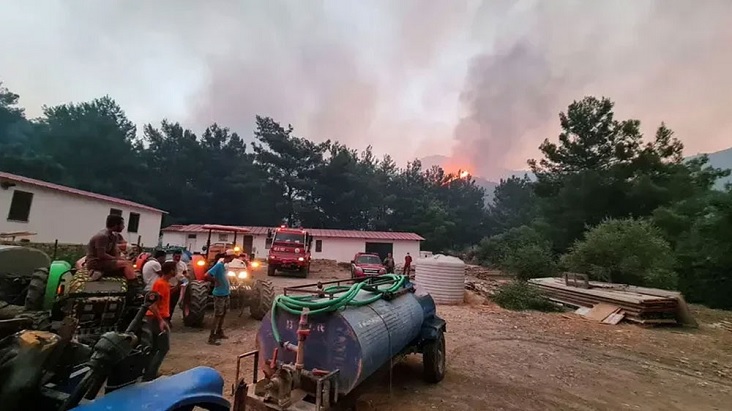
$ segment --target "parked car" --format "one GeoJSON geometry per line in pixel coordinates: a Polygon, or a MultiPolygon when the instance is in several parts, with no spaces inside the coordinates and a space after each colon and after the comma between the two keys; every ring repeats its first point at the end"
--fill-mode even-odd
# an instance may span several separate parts
{"type": "Polygon", "coordinates": [[[380,258],[377,254],[369,253],[357,253],[351,263],[351,278],[358,278],[386,274],[386,270],[380,258]]]}

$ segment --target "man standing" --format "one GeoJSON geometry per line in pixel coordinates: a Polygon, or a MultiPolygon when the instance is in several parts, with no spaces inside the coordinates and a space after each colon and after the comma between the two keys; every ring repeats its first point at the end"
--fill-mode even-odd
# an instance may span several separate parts
{"type": "Polygon", "coordinates": [[[220,345],[219,339],[225,339],[229,338],[223,333],[223,324],[225,316],[229,306],[230,287],[225,266],[225,264],[231,262],[235,254],[233,250],[227,250],[225,255],[219,255],[219,260],[206,274],[207,278],[215,284],[212,293],[214,301],[214,323],[208,341],[209,344],[216,345],[220,345]]]}
{"type": "Polygon", "coordinates": [[[410,273],[411,268],[412,258],[408,252],[405,257],[405,259],[403,271],[403,275],[409,275],[410,273]]]}
{"type": "Polygon", "coordinates": [[[85,264],[90,270],[99,271],[105,274],[109,274],[117,272],[122,272],[128,282],[134,282],[137,278],[131,263],[125,259],[119,257],[119,251],[117,247],[118,237],[117,233],[123,232],[125,226],[123,217],[118,215],[109,215],[106,219],[106,227],[91,238],[88,244],[85,264]]]}
{"type": "Polygon", "coordinates": [[[392,253],[388,253],[387,257],[384,259],[383,264],[386,269],[387,273],[391,273],[393,274],[395,270],[395,262],[392,256],[392,253]]]}
{"type": "Polygon", "coordinates": [[[165,262],[161,268],[161,275],[154,282],[150,290],[159,295],[159,299],[147,311],[144,324],[146,336],[149,340],[150,348],[151,346],[150,360],[143,376],[143,381],[150,381],[156,378],[160,367],[170,347],[169,335],[170,329],[168,322],[166,321],[170,315],[169,311],[170,301],[170,290],[169,279],[175,276],[176,270],[176,264],[173,262],[165,262]]]}
{"type": "Polygon", "coordinates": [[[149,260],[145,262],[142,268],[142,277],[145,284],[145,291],[150,291],[152,287],[155,282],[161,275],[162,265],[165,261],[166,253],[161,250],[156,250],[154,254],[154,258],[149,260]]]}
{"type": "Polygon", "coordinates": [[[175,250],[173,253],[173,260],[176,264],[176,275],[170,279],[171,294],[170,305],[170,315],[172,320],[175,307],[178,303],[180,296],[181,285],[188,282],[188,269],[187,264],[181,261],[182,255],[182,250],[175,250]]]}

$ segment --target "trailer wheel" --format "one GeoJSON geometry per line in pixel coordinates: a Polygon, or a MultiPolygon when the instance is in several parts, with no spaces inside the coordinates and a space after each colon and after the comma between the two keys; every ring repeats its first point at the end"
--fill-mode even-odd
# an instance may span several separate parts
{"type": "Polygon", "coordinates": [[[275,291],[274,286],[270,280],[257,280],[254,287],[256,294],[256,296],[250,307],[250,313],[251,317],[257,320],[262,320],[268,311],[271,309],[275,295],[275,291]]]}
{"type": "Polygon", "coordinates": [[[183,317],[184,325],[190,327],[202,327],[209,298],[209,290],[206,284],[202,281],[195,280],[188,283],[182,311],[183,311],[183,317]]]}
{"type": "Polygon", "coordinates": [[[423,359],[424,373],[423,377],[427,383],[438,383],[444,378],[446,366],[445,343],[444,333],[440,330],[437,336],[434,340],[427,342],[423,348],[423,359]]]}
{"type": "Polygon", "coordinates": [[[267,275],[270,276],[275,276],[276,270],[276,268],[272,265],[268,265],[267,275]]]}

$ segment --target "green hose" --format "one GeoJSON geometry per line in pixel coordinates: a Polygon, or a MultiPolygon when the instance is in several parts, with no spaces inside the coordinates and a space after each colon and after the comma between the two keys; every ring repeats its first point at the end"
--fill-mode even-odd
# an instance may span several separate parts
{"type": "Polygon", "coordinates": [[[334,293],[334,298],[328,299],[316,296],[291,296],[279,295],[275,297],[272,308],[271,321],[273,336],[278,344],[281,344],[281,338],[277,329],[276,316],[278,308],[291,314],[300,315],[305,307],[309,309],[309,315],[315,315],[339,310],[349,306],[364,306],[372,303],[382,298],[384,294],[395,292],[402,288],[408,277],[394,274],[386,274],[378,277],[374,283],[358,282],[348,286],[333,286],[323,289],[324,293],[334,293]],[[355,298],[365,286],[374,287],[374,291],[368,290],[372,295],[365,299],[356,301],[355,298]]]}

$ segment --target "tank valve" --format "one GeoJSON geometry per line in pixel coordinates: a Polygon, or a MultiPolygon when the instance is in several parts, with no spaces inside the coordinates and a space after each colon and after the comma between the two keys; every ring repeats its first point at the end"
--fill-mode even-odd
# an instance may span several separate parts
{"type": "Polygon", "coordinates": [[[309,310],[308,308],[304,308],[301,314],[300,318],[299,327],[297,331],[298,342],[297,347],[296,361],[295,366],[297,370],[302,370],[304,367],[304,342],[310,333],[310,331],[307,325],[307,322],[309,310]]]}

